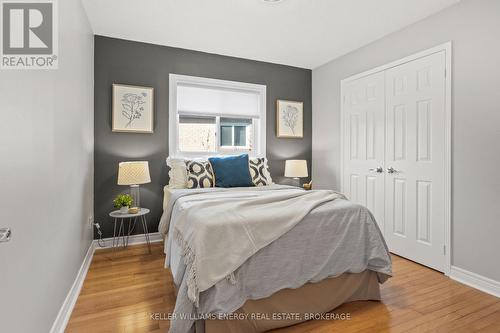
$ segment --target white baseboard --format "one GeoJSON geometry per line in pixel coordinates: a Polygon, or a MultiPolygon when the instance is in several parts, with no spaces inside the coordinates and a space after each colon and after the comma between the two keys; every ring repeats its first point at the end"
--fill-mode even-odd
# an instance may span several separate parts
{"type": "Polygon", "coordinates": [[[78,297],[94,254],[94,242],[92,242],[89,247],[82,264],[73,283],[67,295],[51,328],[50,333],[64,333],[67,324],[71,315],[73,309],[78,297]]]}
{"type": "MultiPolygon", "coordinates": [[[[134,245],[144,244],[146,243],[146,239],[144,234],[140,234],[136,235],[133,235],[129,236],[128,244],[129,246],[134,245]]],[[[102,248],[99,244],[98,240],[94,240],[94,247],[96,250],[108,248],[111,248],[113,243],[113,239],[112,237],[110,238],[103,238],[101,242],[102,248]]],[[[152,243],[157,242],[161,242],[163,239],[159,232],[155,232],[157,233],[151,233],[149,234],[150,242],[152,243]]],[[[120,237],[120,245],[122,245],[122,242],[120,237]]]]}
{"type": "Polygon", "coordinates": [[[500,298],[500,282],[491,279],[472,272],[466,270],[455,266],[451,266],[451,271],[450,278],[464,284],[492,295],[500,298]]]}
{"type": "MultiPolygon", "coordinates": [[[[64,333],[68,322],[81,290],[93,257],[96,250],[112,247],[113,242],[113,238],[104,238],[101,243],[105,247],[100,247],[97,240],[93,240],[88,250],[71,288],[68,293],[51,328],[50,333],[64,333]]],[[[133,245],[144,244],[147,242],[144,234],[139,235],[130,235],[128,244],[129,246],[133,245]]],[[[159,232],[154,233],[149,233],[150,243],[161,242],[163,239],[159,232]]]]}

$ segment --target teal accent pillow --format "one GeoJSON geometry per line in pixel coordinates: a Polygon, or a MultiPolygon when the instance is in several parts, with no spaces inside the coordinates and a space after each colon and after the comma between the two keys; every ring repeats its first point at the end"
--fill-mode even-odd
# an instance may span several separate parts
{"type": "Polygon", "coordinates": [[[215,186],[227,188],[230,187],[247,187],[254,186],[250,175],[248,154],[243,154],[243,155],[223,157],[212,157],[208,159],[215,175],[215,186]]]}

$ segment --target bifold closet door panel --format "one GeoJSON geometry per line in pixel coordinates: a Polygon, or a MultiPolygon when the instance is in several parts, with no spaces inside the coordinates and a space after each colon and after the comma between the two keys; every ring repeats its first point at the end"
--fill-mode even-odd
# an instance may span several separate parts
{"type": "Polygon", "coordinates": [[[392,252],[441,271],[444,269],[445,259],[444,253],[445,159],[445,52],[442,51],[390,69],[385,72],[386,107],[385,188],[385,237],[392,252]]]}
{"type": "Polygon", "coordinates": [[[380,72],[346,83],[343,87],[343,104],[344,111],[343,124],[344,128],[343,153],[344,169],[343,176],[344,192],[351,200],[367,207],[374,215],[380,228],[384,231],[384,156],[385,118],[384,73],[380,72]]]}

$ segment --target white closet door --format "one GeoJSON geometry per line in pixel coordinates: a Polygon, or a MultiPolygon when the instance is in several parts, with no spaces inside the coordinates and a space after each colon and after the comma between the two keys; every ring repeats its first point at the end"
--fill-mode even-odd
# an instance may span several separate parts
{"type": "Polygon", "coordinates": [[[386,71],[386,140],[385,235],[390,251],[440,271],[444,271],[445,259],[444,253],[445,161],[445,52],[442,51],[390,69],[386,71]]]}
{"type": "Polygon", "coordinates": [[[366,206],[374,215],[381,230],[384,230],[384,178],[383,167],[384,155],[385,117],[384,72],[379,72],[345,84],[343,88],[344,118],[344,145],[343,150],[344,170],[343,174],[344,192],[350,200],[366,206]]]}

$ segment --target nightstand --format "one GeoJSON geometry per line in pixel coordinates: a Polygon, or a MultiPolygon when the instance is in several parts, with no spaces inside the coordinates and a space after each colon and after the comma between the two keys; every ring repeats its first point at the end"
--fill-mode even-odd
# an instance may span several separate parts
{"type": "Polygon", "coordinates": [[[139,218],[148,245],[149,253],[151,253],[150,240],[147,226],[146,215],[149,214],[150,210],[146,208],[142,208],[138,213],[132,214],[128,213],[124,214],[117,210],[110,213],[108,215],[114,219],[113,248],[120,246],[120,236],[122,242],[123,248],[128,246],[129,237],[131,233],[134,229],[136,225],[137,219],[139,218]],[[118,234],[117,233],[117,224],[119,225],[118,234]],[[127,229],[127,232],[124,231],[127,229]]]}

